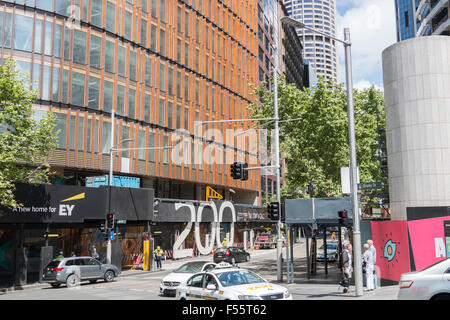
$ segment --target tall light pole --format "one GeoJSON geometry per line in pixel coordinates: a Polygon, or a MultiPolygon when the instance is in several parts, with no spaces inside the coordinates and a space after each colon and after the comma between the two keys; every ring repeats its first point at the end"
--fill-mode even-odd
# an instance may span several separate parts
{"type": "Polygon", "coordinates": [[[357,194],[357,170],[356,147],[353,96],[352,70],[351,57],[351,47],[350,32],[349,28],[344,28],[344,40],[339,39],[323,32],[314,29],[307,26],[302,22],[286,16],[281,18],[281,22],[288,24],[297,28],[303,28],[332,39],[339,42],[343,43],[345,50],[345,60],[346,78],[347,96],[348,110],[347,108],[348,118],[348,127],[350,159],[350,175],[351,195],[353,218],[353,248],[356,295],[361,297],[363,294],[362,264],[361,257],[361,242],[360,223],[359,206],[357,194]]]}

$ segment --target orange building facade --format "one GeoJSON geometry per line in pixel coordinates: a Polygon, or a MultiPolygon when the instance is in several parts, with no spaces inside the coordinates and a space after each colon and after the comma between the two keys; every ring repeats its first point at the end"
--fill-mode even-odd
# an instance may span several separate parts
{"type": "Polygon", "coordinates": [[[114,143],[131,150],[116,152],[114,158],[114,174],[140,177],[142,187],[154,188],[156,197],[179,198],[205,200],[205,186],[210,186],[229,199],[229,189],[234,189],[233,200],[243,203],[258,204],[261,184],[259,171],[250,171],[248,181],[234,181],[229,174],[229,166],[233,161],[241,159],[249,163],[258,163],[258,151],[248,151],[248,141],[241,146],[235,146],[234,139],[225,140],[227,129],[248,129],[249,123],[224,123],[196,126],[195,122],[249,118],[247,106],[254,99],[249,84],[258,85],[257,0],[24,0],[20,1],[0,1],[0,59],[13,58],[21,72],[30,74],[32,88],[38,90],[41,99],[34,105],[37,117],[50,111],[56,114],[57,148],[50,158],[58,183],[84,185],[85,177],[109,173],[111,138],[111,112],[115,111],[114,143]],[[182,161],[173,159],[175,149],[153,150],[147,148],[175,146],[181,141],[177,130],[184,130],[182,161]],[[214,128],[223,133],[223,140],[215,136],[206,137],[197,134],[197,127],[214,128]],[[213,156],[210,150],[214,150],[214,163],[207,160],[213,156]],[[134,140],[120,144],[125,138],[134,140]],[[79,179],[69,180],[75,174],[79,179]]]}

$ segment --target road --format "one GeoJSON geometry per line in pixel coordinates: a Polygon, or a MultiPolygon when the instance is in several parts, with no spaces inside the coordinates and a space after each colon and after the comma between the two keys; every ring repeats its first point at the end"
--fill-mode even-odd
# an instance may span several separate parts
{"type": "MultiPolygon", "coordinates": [[[[85,282],[74,288],[61,287],[56,289],[47,284],[29,285],[22,290],[10,291],[5,294],[0,295],[0,300],[173,300],[173,297],[166,297],[159,294],[159,286],[161,279],[172,271],[191,259],[163,262],[163,270],[159,271],[146,272],[141,270],[125,271],[111,283],[100,281],[94,284],[85,282]]],[[[284,275],[284,281],[281,285],[285,286],[292,294],[294,300],[334,300],[338,299],[379,300],[391,300],[396,299],[398,286],[385,287],[369,293],[365,293],[362,297],[355,297],[352,293],[344,295],[338,285],[339,273],[335,265],[331,263],[327,276],[323,267],[323,263],[318,265],[317,275],[307,280],[305,252],[305,242],[296,244],[294,248],[295,266],[294,283],[288,284],[284,275]]],[[[277,282],[276,249],[258,250],[252,253],[250,262],[238,264],[240,267],[249,269],[256,272],[269,281],[277,282]]],[[[194,260],[202,260],[211,261],[213,257],[198,257],[194,260]]],[[[282,268],[285,272],[285,264],[282,268]]]]}

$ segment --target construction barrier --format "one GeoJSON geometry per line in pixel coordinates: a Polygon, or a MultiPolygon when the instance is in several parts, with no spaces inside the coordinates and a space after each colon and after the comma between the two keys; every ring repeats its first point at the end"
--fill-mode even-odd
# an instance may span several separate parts
{"type": "Polygon", "coordinates": [[[170,259],[174,258],[173,257],[173,250],[164,250],[165,258],[165,260],[170,259]]]}

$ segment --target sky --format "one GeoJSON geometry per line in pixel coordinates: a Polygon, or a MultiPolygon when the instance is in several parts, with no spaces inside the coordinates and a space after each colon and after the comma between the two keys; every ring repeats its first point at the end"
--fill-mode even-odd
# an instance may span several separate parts
{"type": "MultiPolygon", "coordinates": [[[[396,33],[394,0],[336,0],[337,6],[337,38],[344,39],[344,28],[350,28],[350,34],[352,45],[352,59],[353,81],[354,88],[361,89],[374,85],[379,89],[383,89],[382,58],[382,51],[391,45],[396,43],[396,33]]],[[[345,58],[343,45],[338,45],[339,67],[339,82],[345,82],[345,58]]]]}

